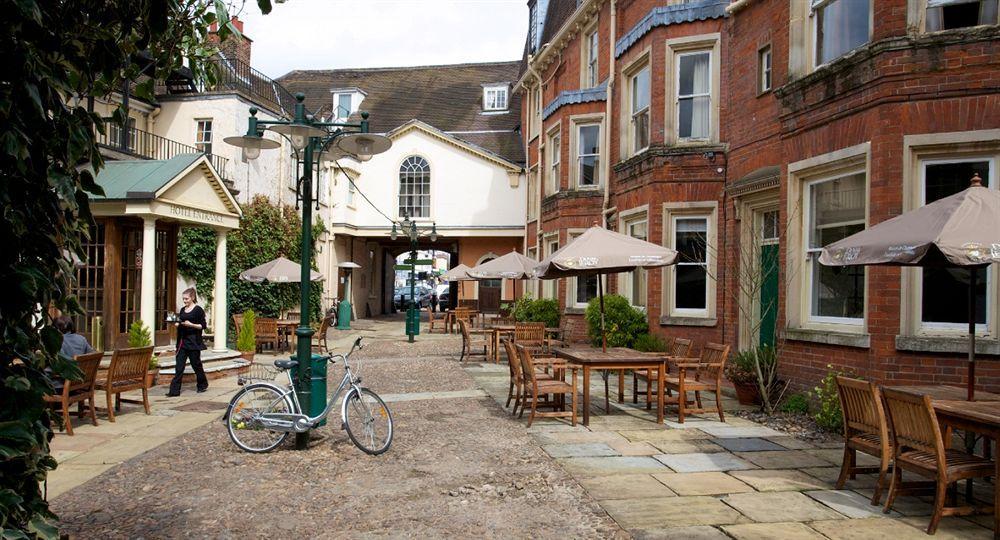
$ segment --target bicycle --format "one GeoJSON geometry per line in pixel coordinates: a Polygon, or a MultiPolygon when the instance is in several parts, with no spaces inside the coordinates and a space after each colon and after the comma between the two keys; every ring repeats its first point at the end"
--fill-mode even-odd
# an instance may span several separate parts
{"type": "Polygon", "coordinates": [[[329,399],[326,408],[315,418],[302,413],[295,389],[296,382],[290,370],[299,364],[297,360],[275,360],[276,371],[257,365],[257,373],[240,379],[239,384],[246,385],[232,399],[223,418],[232,441],[242,450],[253,453],[269,452],[280,445],[290,433],[305,432],[316,427],[330,414],[342,391],[348,389],[341,406],[342,425],[352,442],[361,450],[371,455],[379,455],[388,450],[392,442],[393,428],[391,413],[381,398],[371,390],[361,386],[361,378],[352,372],[348,358],[362,347],[362,338],[358,337],[348,355],[336,354],[323,357],[324,362],[339,358],[343,360],[345,373],[341,383],[329,399]],[[262,381],[267,378],[275,379],[282,374],[288,377],[288,386],[262,381]]]}

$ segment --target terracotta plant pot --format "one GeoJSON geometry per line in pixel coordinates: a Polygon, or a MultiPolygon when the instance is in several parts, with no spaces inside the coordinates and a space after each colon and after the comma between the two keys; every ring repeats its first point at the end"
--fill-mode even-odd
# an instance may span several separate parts
{"type": "Polygon", "coordinates": [[[240,357],[245,360],[252,363],[255,355],[255,351],[241,351],[240,353],[240,357]]]}
{"type": "Polygon", "coordinates": [[[146,384],[147,388],[152,388],[156,386],[159,372],[158,368],[157,370],[148,370],[146,377],[146,384]]]}
{"type": "Polygon", "coordinates": [[[738,401],[741,405],[759,405],[761,401],[759,389],[757,383],[733,383],[738,401]]]}

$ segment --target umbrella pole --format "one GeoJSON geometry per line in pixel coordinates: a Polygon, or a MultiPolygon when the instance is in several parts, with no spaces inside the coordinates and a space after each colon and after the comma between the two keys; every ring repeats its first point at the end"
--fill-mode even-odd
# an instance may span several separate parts
{"type": "Polygon", "coordinates": [[[967,385],[968,401],[973,401],[975,392],[975,351],[976,329],[976,303],[977,267],[969,267],[970,274],[968,306],[968,329],[969,339],[968,362],[968,380],[967,385]]]}
{"type": "Polygon", "coordinates": [[[602,281],[600,273],[597,274],[598,280],[598,289],[599,295],[600,315],[602,344],[602,352],[606,352],[607,347],[605,325],[605,318],[604,297],[602,281]]]}

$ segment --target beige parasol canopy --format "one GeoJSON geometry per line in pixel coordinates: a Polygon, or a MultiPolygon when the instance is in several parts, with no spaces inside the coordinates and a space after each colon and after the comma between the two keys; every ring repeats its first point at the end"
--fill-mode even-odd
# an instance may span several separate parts
{"type": "MultiPolygon", "coordinates": [[[[287,283],[300,282],[301,278],[301,265],[283,257],[278,258],[253,268],[244,271],[239,274],[240,279],[256,283],[287,283]]],[[[323,275],[312,269],[310,275],[311,281],[318,281],[324,279],[323,275]]]]}
{"type": "Polygon", "coordinates": [[[606,350],[603,283],[599,276],[605,274],[626,272],[641,268],[652,268],[666,266],[677,263],[677,254],[675,250],[608,230],[595,225],[538,264],[534,269],[534,276],[544,279],[589,275],[598,275],[598,291],[601,315],[602,350],[606,350]]]}
{"type": "Polygon", "coordinates": [[[467,273],[470,269],[466,264],[460,264],[441,275],[441,278],[446,281],[470,281],[476,279],[469,276],[467,273]]]}
{"type": "Polygon", "coordinates": [[[975,293],[978,269],[994,262],[1000,262],[1000,192],[982,187],[980,177],[976,175],[967,189],[893,218],[824,247],[820,257],[821,264],[832,266],[875,265],[945,267],[964,267],[969,269],[968,329],[968,400],[974,400],[975,382],[976,297],[975,293]]]}
{"type": "Polygon", "coordinates": [[[533,271],[538,262],[512,250],[512,252],[496,258],[479,265],[467,271],[469,276],[476,279],[534,279],[528,276],[533,275],[533,271]]]}

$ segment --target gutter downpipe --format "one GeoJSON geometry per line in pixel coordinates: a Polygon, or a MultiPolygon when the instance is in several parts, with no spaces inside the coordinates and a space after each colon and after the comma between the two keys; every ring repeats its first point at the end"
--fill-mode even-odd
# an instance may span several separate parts
{"type": "MultiPolygon", "coordinates": [[[[541,225],[541,198],[543,193],[541,177],[541,156],[540,147],[542,139],[542,128],[541,121],[539,121],[537,140],[538,151],[536,158],[536,170],[539,174],[539,181],[536,187],[537,191],[538,212],[536,216],[536,256],[540,256],[542,252],[541,240],[543,236],[541,225]]],[[[533,64],[538,55],[529,55],[527,64],[529,73],[537,82],[539,86],[539,95],[542,96],[542,87],[543,81],[533,64]]],[[[525,153],[526,163],[529,163],[527,175],[530,179],[530,139],[525,136],[525,153]]],[[[527,133],[531,131],[531,126],[534,121],[534,117],[529,117],[527,133]]],[[[525,231],[525,254],[527,251],[527,222],[526,220],[525,231]]],[[[537,111],[537,116],[541,117],[541,111],[530,110],[533,116],[537,111]]],[[[539,109],[542,105],[541,100],[536,105],[539,109]]],[[[545,44],[539,50],[539,54],[544,50],[545,44]]],[[[532,91],[525,87],[523,82],[521,86],[525,88],[530,92],[532,91]]],[[[529,96],[528,102],[531,103],[532,96],[529,96]]],[[[530,186],[530,181],[526,181],[530,186]]]]}
{"type": "Polygon", "coordinates": [[[615,82],[615,51],[617,16],[617,0],[610,0],[609,60],[609,74],[606,95],[605,138],[606,157],[603,164],[604,193],[602,205],[602,223],[604,228],[608,228],[608,215],[613,209],[609,208],[610,192],[610,165],[612,120],[612,105],[615,82]]]}

